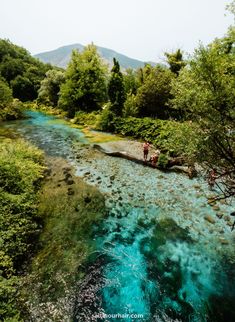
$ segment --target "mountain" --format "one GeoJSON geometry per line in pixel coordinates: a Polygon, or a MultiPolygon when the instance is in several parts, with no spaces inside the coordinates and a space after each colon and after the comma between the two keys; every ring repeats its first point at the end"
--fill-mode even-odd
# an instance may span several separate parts
{"type": "MultiPolygon", "coordinates": [[[[73,49],[77,49],[82,52],[84,46],[80,44],[71,44],[73,45],[64,46],[54,50],[37,54],[34,56],[43,62],[47,63],[51,63],[53,65],[64,68],[66,67],[70,59],[71,53],[73,49]]],[[[107,63],[111,66],[113,65],[113,58],[116,58],[119,62],[122,69],[131,68],[136,69],[144,66],[146,62],[145,62],[128,57],[113,50],[106,48],[97,46],[97,49],[103,59],[107,63]]],[[[155,63],[149,62],[150,64],[155,65],[155,63]]]]}

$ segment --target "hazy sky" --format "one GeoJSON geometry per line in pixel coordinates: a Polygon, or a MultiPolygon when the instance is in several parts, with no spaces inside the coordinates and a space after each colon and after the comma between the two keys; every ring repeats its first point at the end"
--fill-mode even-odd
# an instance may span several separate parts
{"type": "Polygon", "coordinates": [[[33,54],[58,48],[58,47],[75,43],[87,44],[93,41],[97,45],[113,49],[134,58],[147,61],[158,61],[162,59],[165,51],[172,51],[179,47],[185,51],[191,53],[201,40],[205,44],[210,42],[216,37],[222,37],[233,20],[230,14],[226,15],[225,6],[232,1],[228,0],[117,0],[28,0],[1,0],[0,13],[0,38],[8,38],[13,42],[26,48],[33,54]]]}

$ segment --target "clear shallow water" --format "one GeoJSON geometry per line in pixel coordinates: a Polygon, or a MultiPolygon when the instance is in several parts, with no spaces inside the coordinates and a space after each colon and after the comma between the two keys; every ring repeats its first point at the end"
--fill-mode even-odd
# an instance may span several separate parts
{"type": "Polygon", "coordinates": [[[71,148],[72,142],[79,142],[83,143],[87,141],[82,133],[82,132],[75,128],[70,127],[67,122],[54,116],[44,114],[39,112],[33,111],[26,111],[25,114],[26,118],[22,120],[13,121],[1,123],[6,130],[12,131],[17,134],[27,139],[46,152],[46,154],[53,156],[59,156],[68,158],[71,157],[71,148]]]}
{"type": "Polygon", "coordinates": [[[106,197],[107,217],[100,227],[94,227],[94,241],[97,249],[88,259],[85,269],[86,274],[77,291],[73,321],[178,321],[207,322],[235,321],[235,286],[234,235],[224,219],[219,220],[215,214],[229,215],[234,205],[219,204],[213,208],[207,204],[206,196],[210,194],[205,183],[197,180],[189,180],[186,176],[173,173],[166,173],[134,164],[126,160],[108,157],[92,149],[84,136],[79,130],[72,128],[65,122],[38,112],[28,112],[30,119],[6,123],[4,127],[21,135],[43,149],[48,154],[67,158],[77,168],[77,175],[82,176],[86,182],[96,186],[106,197]],[[204,219],[208,214],[216,221],[213,225],[204,219]],[[117,316],[103,318],[104,313],[117,316]],[[131,314],[140,315],[139,318],[132,318],[131,314]]]}

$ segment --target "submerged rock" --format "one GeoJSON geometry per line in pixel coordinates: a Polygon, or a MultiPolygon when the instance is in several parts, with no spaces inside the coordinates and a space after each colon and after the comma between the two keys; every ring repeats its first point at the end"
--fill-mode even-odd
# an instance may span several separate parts
{"type": "Polygon", "coordinates": [[[229,244],[228,240],[225,239],[221,237],[220,236],[219,240],[222,245],[228,245],[229,244]]]}
{"type": "Polygon", "coordinates": [[[214,224],[216,222],[214,218],[210,215],[208,214],[209,215],[205,215],[204,218],[206,220],[212,224],[214,224]]]}
{"type": "Polygon", "coordinates": [[[222,218],[228,223],[232,222],[231,221],[231,217],[228,215],[226,215],[222,218]]]}

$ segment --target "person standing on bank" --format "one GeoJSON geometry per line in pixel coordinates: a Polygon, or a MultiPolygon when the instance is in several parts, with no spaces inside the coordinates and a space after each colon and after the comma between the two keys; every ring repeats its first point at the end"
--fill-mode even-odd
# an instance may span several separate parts
{"type": "Polygon", "coordinates": [[[143,156],[144,162],[147,162],[147,157],[149,152],[149,148],[150,146],[149,142],[145,141],[143,145],[143,156]]]}

